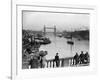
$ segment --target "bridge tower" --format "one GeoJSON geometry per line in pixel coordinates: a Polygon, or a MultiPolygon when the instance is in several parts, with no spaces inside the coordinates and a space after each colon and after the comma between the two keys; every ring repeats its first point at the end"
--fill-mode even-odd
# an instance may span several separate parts
{"type": "Polygon", "coordinates": [[[54,34],[56,37],[56,26],[54,24],[54,34]]]}
{"type": "Polygon", "coordinates": [[[46,33],[46,26],[44,24],[44,36],[46,33]]]}
{"type": "Polygon", "coordinates": [[[55,31],[53,32],[56,37],[56,26],[52,27],[46,27],[44,24],[43,33],[45,37],[46,33],[46,29],[53,29],[55,31]]]}

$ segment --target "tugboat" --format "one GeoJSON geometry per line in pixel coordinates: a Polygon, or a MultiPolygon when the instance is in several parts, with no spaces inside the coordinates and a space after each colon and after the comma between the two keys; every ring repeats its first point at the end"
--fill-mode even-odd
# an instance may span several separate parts
{"type": "Polygon", "coordinates": [[[74,45],[74,41],[73,43],[72,39],[72,33],[70,37],[69,35],[69,39],[71,39],[71,40],[67,41],[68,44],[73,45],[74,45]]]}
{"type": "Polygon", "coordinates": [[[67,41],[68,44],[73,45],[75,43],[72,41],[67,41]]]}

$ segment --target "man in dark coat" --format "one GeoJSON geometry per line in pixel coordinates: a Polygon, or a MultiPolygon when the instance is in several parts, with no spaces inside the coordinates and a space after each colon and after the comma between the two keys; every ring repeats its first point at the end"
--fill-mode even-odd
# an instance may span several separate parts
{"type": "Polygon", "coordinates": [[[57,52],[55,57],[56,67],[59,67],[59,57],[57,52]]]}
{"type": "Polygon", "coordinates": [[[76,66],[79,62],[79,57],[77,52],[74,57],[74,63],[76,66]]]}
{"type": "Polygon", "coordinates": [[[84,64],[84,55],[82,50],[81,53],[79,57],[80,59],[80,64],[84,64]]]}

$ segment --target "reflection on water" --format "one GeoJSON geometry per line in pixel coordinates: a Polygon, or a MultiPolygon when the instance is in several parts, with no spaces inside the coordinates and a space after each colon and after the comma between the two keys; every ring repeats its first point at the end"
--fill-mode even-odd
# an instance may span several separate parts
{"type": "Polygon", "coordinates": [[[68,39],[61,37],[56,37],[58,36],[55,37],[53,33],[48,33],[47,32],[46,37],[50,38],[51,42],[51,44],[46,45],[42,45],[40,48],[40,50],[44,50],[48,51],[48,55],[46,57],[47,59],[51,59],[54,58],[54,57],[58,51],[59,55],[59,57],[62,58],[66,57],[70,57],[74,56],[77,51],[79,55],[81,51],[85,51],[83,52],[89,51],[89,41],[85,40],[78,41],[77,39],[73,38],[74,44],[73,46],[69,45],[70,44],[67,44],[68,39]],[[72,50],[71,49],[72,46],[72,50]]]}

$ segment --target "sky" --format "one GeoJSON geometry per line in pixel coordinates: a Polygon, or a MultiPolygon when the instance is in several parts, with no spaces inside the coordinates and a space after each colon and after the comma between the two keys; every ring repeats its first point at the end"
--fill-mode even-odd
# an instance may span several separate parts
{"type": "Polygon", "coordinates": [[[23,15],[23,29],[30,30],[43,30],[44,25],[47,27],[52,27],[56,26],[57,30],[58,31],[67,30],[65,31],[73,30],[77,30],[81,28],[82,29],[89,29],[89,23],[90,19],[89,21],[90,16],[87,14],[75,14],[65,13],[67,14],[59,13],[55,13],[41,12],[30,12],[26,11],[26,13],[24,10],[23,15]]]}

